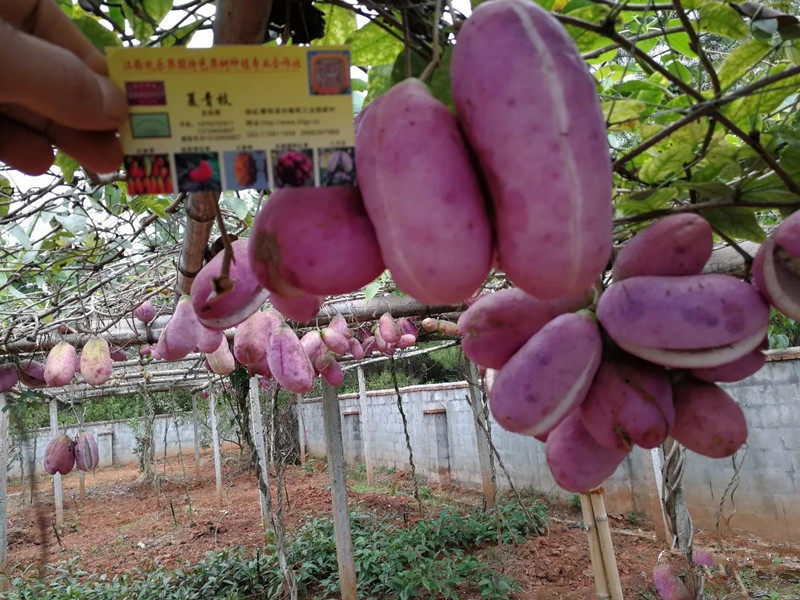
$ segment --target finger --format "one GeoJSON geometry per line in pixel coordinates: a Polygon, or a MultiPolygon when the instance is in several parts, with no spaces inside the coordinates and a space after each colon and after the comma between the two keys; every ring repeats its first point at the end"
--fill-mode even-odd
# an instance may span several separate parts
{"type": "Polygon", "coordinates": [[[123,151],[120,141],[113,132],[96,132],[78,131],[59,125],[54,125],[49,132],[52,143],[88,170],[98,173],[108,173],[118,171],[123,161],[123,151]]]}
{"type": "Polygon", "coordinates": [[[104,56],[86,37],[56,3],[51,0],[16,0],[0,2],[0,18],[6,21],[17,28],[68,50],[77,56],[96,72],[102,74],[107,74],[107,67],[104,56]]]}
{"type": "Polygon", "coordinates": [[[0,115],[0,161],[15,169],[30,175],[39,175],[45,173],[53,162],[53,149],[51,143],[44,135],[28,128],[16,121],[0,115]]]}
{"type": "Polygon", "coordinates": [[[99,131],[117,129],[127,116],[127,103],[124,93],[109,79],[93,72],[72,52],[17,30],[7,23],[0,21],[0,70],[6,81],[13,81],[14,85],[0,86],[0,101],[19,105],[61,124],[77,129],[95,130],[99,131]]]}

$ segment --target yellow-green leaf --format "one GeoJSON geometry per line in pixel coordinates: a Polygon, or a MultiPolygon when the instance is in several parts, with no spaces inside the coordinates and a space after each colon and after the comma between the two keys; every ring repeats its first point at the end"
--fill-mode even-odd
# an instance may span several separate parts
{"type": "Polygon", "coordinates": [[[708,220],[711,225],[725,235],[736,240],[747,240],[761,243],[766,237],[764,232],[759,225],[753,208],[739,207],[727,207],[715,209],[707,209],[699,213],[708,220]]]}
{"type": "Polygon", "coordinates": [[[749,30],[742,16],[726,3],[718,1],[709,1],[702,4],[699,8],[700,17],[698,23],[700,31],[715,34],[724,37],[735,39],[743,39],[748,36],[749,30]]]}
{"type": "Polygon", "coordinates": [[[740,45],[729,54],[718,70],[718,77],[722,88],[724,89],[737,81],[763,59],[772,51],[773,47],[765,41],[755,38],[751,38],[740,45]]]}
{"type": "Polygon", "coordinates": [[[639,121],[642,116],[648,109],[648,105],[644,102],[639,100],[623,99],[605,100],[602,105],[603,113],[610,130],[624,130],[631,131],[637,128],[639,121]]]}
{"type": "Polygon", "coordinates": [[[641,167],[638,174],[640,179],[646,183],[656,183],[669,177],[679,171],[683,170],[685,164],[689,163],[695,157],[692,146],[681,144],[664,149],[648,159],[641,167]]]}
{"type": "Polygon", "coordinates": [[[372,22],[363,27],[351,33],[347,39],[351,52],[351,60],[353,65],[362,66],[393,65],[398,54],[403,50],[403,43],[372,22]]]}

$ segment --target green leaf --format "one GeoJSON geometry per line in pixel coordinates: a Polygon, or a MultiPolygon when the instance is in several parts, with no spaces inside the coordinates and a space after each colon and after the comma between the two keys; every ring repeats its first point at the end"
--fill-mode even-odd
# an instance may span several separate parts
{"type": "Polygon", "coordinates": [[[364,101],[364,106],[391,87],[391,79],[392,65],[378,65],[370,68],[368,78],[367,89],[368,93],[364,101]]]}
{"type": "Polygon", "coordinates": [[[602,108],[609,130],[624,131],[631,131],[636,129],[640,119],[644,113],[648,111],[649,107],[645,102],[639,100],[621,99],[606,100],[602,104],[602,108]]]}
{"type": "Polygon", "coordinates": [[[87,16],[83,16],[78,18],[73,19],[73,21],[83,34],[103,53],[106,47],[117,46],[122,44],[115,33],[104,27],[94,18],[87,16]]]}
{"type": "Polygon", "coordinates": [[[680,32],[667,35],[666,40],[670,48],[678,53],[691,58],[697,58],[697,54],[691,47],[689,35],[685,32],[680,32]]]}
{"type": "Polygon", "coordinates": [[[168,35],[161,40],[161,47],[185,46],[190,42],[195,32],[204,22],[201,18],[194,22],[183,26],[169,33],[168,35]]]}
{"type": "Polygon", "coordinates": [[[86,217],[87,216],[75,213],[64,216],[56,216],[55,218],[66,230],[75,235],[79,235],[85,232],[86,221],[86,217]]]}
{"type": "Polygon", "coordinates": [[[708,220],[711,225],[725,235],[736,240],[747,240],[761,243],[766,237],[764,232],[758,223],[754,209],[745,207],[725,207],[727,208],[709,209],[700,211],[701,215],[708,220]]]}
{"type": "Polygon", "coordinates": [[[394,61],[391,74],[391,86],[409,77],[419,77],[428,65],[428,61],[415,52],[411,51],[409,55],[410,67],[410,74],[406,72],[407,49],[402,49],[394,61]]]}
{"type": "Polygon", "coordinates": [[[685,164],[690,162],[695,156],[692,146],[684,144],[678,144],[671,147],[664,149],[648,159],[641,167],[638,174],[640,179],[646,183],[656,183],[667,178],[679,171],[683,170],[685,164]]]}
{"type": "MultiPolygon", "coordinates": [[[[759,90],[754,94],[735,100],[723,109],[724,114],[736,123],[770,113],[775,110],[791,95],[796,93],[800,84],[800,75],[794,75],[759,90]]],[[[787,64],[781,64],[770,70],[765,76],[779,73],[787,68],[787,64]]]]}
{"type": "Polygon", "coordinates": [[[8,231],[20,244],[24,249],[28,250],[32,248],[31,242],[29,237],[22,227],[18,224],[14,224],[8,231]]]}
{"type": "Polygon", "coordinates": [[[372,22],[348,35],[347,42],[350,46],[352,64],[359,66],[393,65],[398,55],[403,49],[403,43],[383,29],[372,22]]]}
{"type": "Polygon", "coordinates": [[[741,15],[726,3],[718,1],[709,1],[702,4],[699,9],[700,18],[698,20],[699,30],[703,32],[712,33],[723,37],[735,39],[743,39],[748,36],[749,31],[747,25],[741,15]]]}
{"type": "Polygon", "coordinates": [[[365,301],[368,302],[374,298],[377,294],[380,288],[381,284],[380,280],[378,278],[372,282],[368,284],[364,287],[365,301]]]}
{"type": "Polygon", "coordinates": [[[319,4],[316,7],[323,11],[325,20],[325,32],[323,37],[311,42],[311,46],[320,45],[342,45],[346,43],[349,37],[356,29],[356,17],[354,12],[335,5],[319,4]]]}
{"type": "Polygon", "coordinates": [[[232,210],[238,219],[243,220],[249,212],[249,205],[247,201],[236,194],[236,192],[226,191],[222,193],[222,204],[232,210]]]}
{"type": "Polygon", "coordinates": [[[66,183],[71,182],[74,177],[75,171],[79,168],[79,164],[74,159],[60,151],[58,151],[55,158],[54,165],[59,168],[63,178],[66,183]]]}
{"type": "Polygon", "coordinates": [[[450,75],[450,66],[452,54],[452,47],[448,46],[442,55],[440,64],[433,73],[430,82],[430,88],[433,96],[445,104],[454,112],[455,108],[453,102],[450,75]]]}
{"type": "Polygon", "coordinates": [[[658,189],[648,190],[627,194],[616,200],[615,204],[618,211],[625,215],[632,215],[655,211],[667,208],[672,200],[676,198],[678,194],[678,190],[674,188],[660,188],[658,189]]]}
{"type": "MultiPolygon", "coordinates": [[[[574,40],[580,52],[584,53],[608,45],[608,39],[601,35],[579,27],[567,25],[566,28],[568,32],[574,40]]],[[[602,4],[591,4],[586,6],[582,6],[573,10],[565,10],[570,16],[598,25],[605,21],[611,9],[609,6],[602,4]]]]}
{"type": "Polygon", "coordinates": [[[722,88],[724,89],[739,80],[742,76],[751,71],[753,67],[762,60],[772,51],[773,47],[769,44],[762,40],[751,38],[740,45],[731,52],[722,64],[718,70],[718,77],[722,88]]]}

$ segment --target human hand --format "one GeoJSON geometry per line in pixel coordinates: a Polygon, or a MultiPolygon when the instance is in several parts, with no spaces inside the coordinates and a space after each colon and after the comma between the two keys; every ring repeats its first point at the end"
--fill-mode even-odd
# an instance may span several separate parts
{"type": "Polygon", "coordinates": [[[89,170],[102,173],[118,170],[124,154],[115,132],[127,116],[127,102],[124,93],[108,78],[105,58],[52,0],[0,0],[0,157],[0,161],[28,174],[42,174],[52,165],[54,144],[89,170]]]}

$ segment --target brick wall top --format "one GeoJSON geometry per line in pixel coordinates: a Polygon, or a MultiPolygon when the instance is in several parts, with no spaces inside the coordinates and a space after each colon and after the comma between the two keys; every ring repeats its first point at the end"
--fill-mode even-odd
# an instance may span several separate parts
{"type": "MultiPolygon", "coordinates": [[[[465,381],[452,382],[433,384],[428,384],[409,386],[399,388],[401,394],[405,393],[431,391],[435,391],[455,389],[467,389],[469,384],[465,381]]],[[[395,393],[393,389],[387,389],[385,390],[374,390],[366,392],[367,397],[383,396],[395,393]]],[[[358,398],[358,393],[349,393],[347,394],[340,394],[338,397],[339,401],[358,398]]],[[[321,397],[316,397],[312,398],[303,398],[302,403],[315,403],[323,401],[321,397]]],[[[800,347],[797,351],[800,352],[800,347]]]]}

